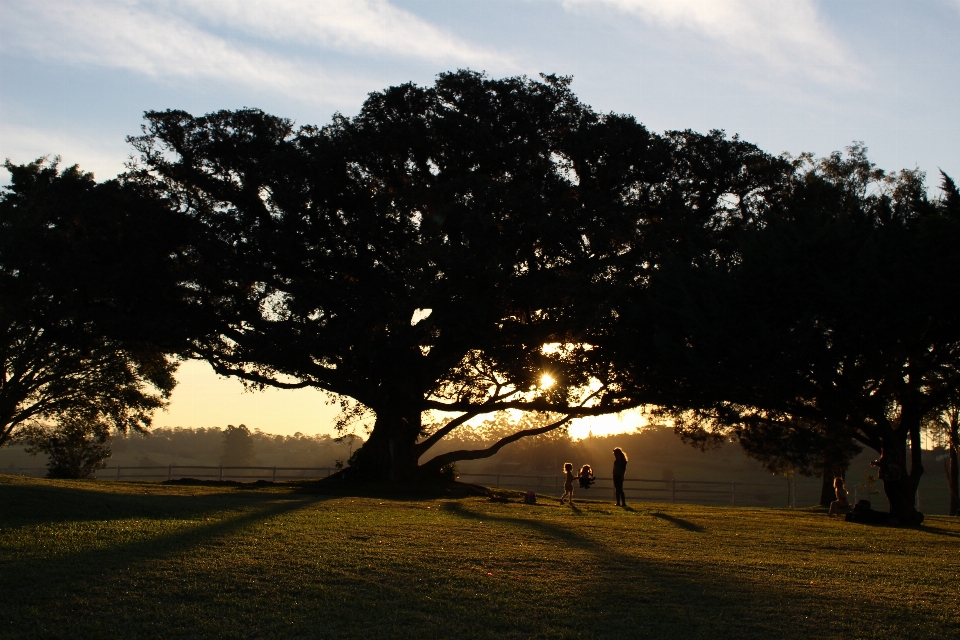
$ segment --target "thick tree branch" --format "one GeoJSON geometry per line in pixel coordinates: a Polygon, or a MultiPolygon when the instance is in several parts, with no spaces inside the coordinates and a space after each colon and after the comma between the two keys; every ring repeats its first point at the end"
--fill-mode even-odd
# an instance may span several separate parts
{"type": "Polygon", "coordinates": [[[466,402],[445,403],[437,401],[428,400],[424,402],[424,410],[429,409],[443,411],[460,411],[465,412],[476,411],[483,406],[483,413],[511,409],[526,411],[531,411],[569,414],[573,417],[579,417],[605,415],[656,403],[649,399],[637,399],[614,405],[604,404],[587,407],[556,403],[552,403],[545,400],[496,402],[492,405],[482,405],[466,402]]]}
{"type": "Polygon", "coordinates": [[[459,426],[476,416],[485,413],[489,413],[497,409],[489,408],[499,401],[514,395],[520,390],[514,390],[499,396],[500,385],[498,385],[493,397],[489,399],[482,405],[477,406],[473,411],[469,411],[458,417],[442,427],[424,441],[415,445],[415,453],[418,458],[423,455],[426,451],[459,426]]]}
{"type": "Polygon", "coordinates": [[[440,468],[447,464],[462,460],[473,460],[487,458],[493,456],[503,447],[524,437],[540,435],[556,429],[570,421],[577,416],[567,415],[561,420],[542,427],[524,430],[503,438],[488,448],[479,450],[461,450],[445,453],[433,458],[422,466],[422,468],[431,470],[440,468]]]}
{"type": "Polygon", "coordinates": [[[430,448],[456,428],[483,412],[479,411],[465,413],[452,420],[423,441],[415,445],[415,454],[418,459],[421,456],[430,448]]]}

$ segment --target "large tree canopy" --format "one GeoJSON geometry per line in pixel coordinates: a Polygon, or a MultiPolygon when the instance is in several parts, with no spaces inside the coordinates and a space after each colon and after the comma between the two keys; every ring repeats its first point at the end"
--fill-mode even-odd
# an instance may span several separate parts
{"type": "MultiPolygon", "coordinates": [[[[701,386],[711,394],[680,428],[693,439],[737,436],[748,452],[775,464],[780,460],[792,466],[828,465],[852,454],[851,444],[874,448],[892,512],[904,521],[915,521],[914,499],[922,472],[920,432],[926,416],[942,407],[960,385],[960,215],[954,184],[944,175],[944,198],[930,201],[919,172],[887,175],[868,161],[863,148],[855,145],[846,157],[838,153],[822,159],[799,158],[793,177],[776,205],[768,209],[759,224],[741,234],[732,259],[701,281],[685,280],[686,308],[675,316],[671,344],[686,343],[696,355],[685,364],[701,375],[701,386]]],[[[674,289],[661,294],[666,301],[680,297],[674,289]]]]}
{"type": "MultiPolygon", "coordinates": [[[[351,462],[351,473],[366,477],[403,479],[416,475],[420,458],[440,438],[473,415],[510,408],[554,412],[565,418],[612,412],[646,403],[670,404],[678,387],[641,357],[651,346],[641,332],[650,319],[639,299],[665,259],[696,265],[721,255],[730,230],[751,221],[770,199],[762,195],[781,180],[780,163],[739,140],[687,132],[656,137],[629,116],[597,114],[576,99],[564,78],[493,80],[470,71],[441,75],[432,88],[408,84],[372,94],[357,117],[336,116],[328,127],[296,127],[290,122],[252,109],[197,117],[178,111],[148,112],[144,135],[131,140],[141,153],[145,174],[197,225],[192,237],[194,263],[186,286],[191,301],[217,324],[194,339],[189,355],[207,359],[217,371],[259,385],[318,388],[356,400],[377,414],[373,431],[351,462]],[[457,412],[460,416],[433,434],[423,431],[421,416],[425,410],[457,412]]],[[[448,456],[423,463],[429,469],[453,458],[448,456]]],[[[491,454],[487,452],[460,452],[465,458],[491,454]]]]}
{"type": "Polygon", "coordinates": [[[169,302],[180,297],[168,268],[170,255],[160,238],[162,230],[170,231],[167,207],[137,185],[112,181],[98,184],[75,166],[59,172],[56,162],[40,161],[20,166],[5,164],[12,180],[0,199],[0,446],[14,438],[21,427],[37,421],[57,421],[82,415],[86,423],[107,425],[122,430],[147,428],[153,412],[165,403],[174,385],[174,364],[156,344],[163,333],[158,318],[168,318],[169,302]]]}

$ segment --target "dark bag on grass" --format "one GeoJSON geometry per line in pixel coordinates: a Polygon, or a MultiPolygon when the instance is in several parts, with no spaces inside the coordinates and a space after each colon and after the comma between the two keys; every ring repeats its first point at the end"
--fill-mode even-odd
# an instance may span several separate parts
{"type": "Polygon", "coordinates": [[[849,522],[853,522],[869,524],[881,524],[886,523],[889,519],[889,514],[872,510],[870,501],[864,499],[857,502],[851,511],[846,514],[845,520],[849,522]]]}

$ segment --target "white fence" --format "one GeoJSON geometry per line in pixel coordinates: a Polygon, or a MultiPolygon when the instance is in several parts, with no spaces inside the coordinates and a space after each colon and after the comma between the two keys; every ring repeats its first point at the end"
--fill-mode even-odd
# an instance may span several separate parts
{"type": "MultiPolygon", "coordinates": [[[[790,480],[766,483],[748,482],[701,481],[674,479],[663,480],[626,478],[624,482],[624,493],[629,501],[659,502],[745,506],[764,506],[768,507],[797,506],[798,488],[802,488],[804,497],[815,488],[815,494],[812,504],[819,503],[820,483],[806,487],[790,480]]],[[[525,491],[530,490],[559,497],[563,492],[563,476],[557,475],[542,476],[506,474],[473,474],[463,473],[458,476],[461,481],[525,491]]],[[[581,499],[613,499],[614,493],[612,478],[597,478],[591,489],[582,489],[575,483],[575,497],[581,499]]]]}
{"type": "MultiPolygon", "coordinates": [[[[693,504],[768,507],[804,507],[819,504],[821,482],[798,482],[794,479],[781,479],[769,482],[712,481],[672,479],[628,479],[624,483],[624,491],[628,501],[683,503],[693,504]]],[[[97,472],[96,479],[119,481],[169,481],[186,479],[251,482],[261,480],[270,482],[325,478],[337,470],[329,467],[208,466],[198,465],[167,465],[163,466],[127,466],[107,467],[97,472]]],[[[535,492],[559,497],[563,491],[563,475],[495,474],[460,473],[459,481],[494,487],[535,492]]],[[[576,498],[612,500],[614,496],[612,478],[597,478],[595,485],[587,490],[574,485],[576,498]]],[[[0,471],[22,476],[43,477],[48,469],[44,467],[9,467],[0,471]]],[[[849,487],[851,499],[867,498],[885,504],[882,493],[874,490],[868,495],[857,485],[849,487]]],[[[930,512],[946,512],[945,497],[933,494],[927,507],[930,512]]],[[[918,489],[917,502],[918,509],[924,506],[918,489]]]]}

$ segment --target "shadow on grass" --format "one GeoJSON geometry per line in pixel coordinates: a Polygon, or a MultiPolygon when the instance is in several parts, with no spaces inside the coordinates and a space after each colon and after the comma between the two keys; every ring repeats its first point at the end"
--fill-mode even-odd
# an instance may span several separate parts
{"type": "MultiPolygon", "coordinates": [[[[750,581],[735,573],[723,562],[702,564],[666,557],[648,558],[594,539],[581,526],[569,527],[535,517],[513,517],[488,513],[476,513],[458,503],[446,503],[443,508],[457,517],[486,522],[499,522],[535,532],[568,548],[580,550],[592,556],[585,562],[596,575],[589,578],[590,589],[578,594],[578,610],[593,612],[593,620],[579,620],[577,632],[588,637],[764,638],[775,637],[825,637],[819,622],[822,603],[805,585],[750,581]]],[[[873,608],[862,602],[860,613],[873,622],[861,629],[852,621],[837,621],[834,637],[850,637],[854,629],[869,635],[882,628],[901,628],[900,623],[911,619],[911,612],[905,607],[885,605],[873,608]]],[[[703,533],[703,528],[686,520],[661,513],[649,514],[687,531],[703,533]]],[[[645,545],[645,540],[637,539],[635,543],[638,553],[645,545]]]]}
{"type": "MultiPolygon", "coordinates": [[[[117,584],[127,584],[126,589],[142,589],[137,583],[137,575],[148,575],[157,562],[184,557],[191,551],[208,543],[223,546],[222,539],[259,523],[325,500],[321,497],[245,492],[202,496],[131,496],[143,502],[158,501],[168,510],[161,520],[181,518],[186,514],[197,516],[240,508],[254,511],[210,522],[185,525],[147,537],[113,544],[105,547],[49,554],[39,558],[25,555],[0,560],[0,593],[10,594],[2,599],[5,613],[17,633],[9,636],[29,638],[64,637],[58,632],[51,633],[49,612],[70,607],[77,608],[70,626],[89,625],[92,621],[85,616],[90,605],[81,604],[103,589],[106,581],[116,593],[117,584]],[[30,588],[24,588],[22,576],[30,576],[30,588]],[[195,508],[186,508],[184,501],[197,503],[195,508]]],[[[121,607],[108,619],[93,624],[99,635],[110,628],[109,637],[133,637],[129,628],[131,621],[139,631],[133,635],[142,635],[141,621],[146,611],[128,611],[121,607]]],[[[60,489],[60,493],[76,508],[90,507],[103,497],[92,491],[60,489]]],[[[119,506],[113,516],[117,519],[140,517],[149,509],[125,509],[119,506]]],[[[32,523],[57,520],[48,514],[32,523]]],[[[180,605],[175,596],[168,602],[168,606],[180,605]]],[[[78,631],[69,635],[82,638],[85,633],[78,631]]],[[[60,534],[45,533],[47,540],[60,534]]],[[[38,540],[37,548],[43,548],[44,542],[38,540]]],[[[160,598],[167,596],[160,590],[160,598]]]]}
{"type": "MultiPolygon", "coordinates": [[[[461,560],[451,563],[445,555],[428,556],[427,567],[406,566],[407,559],[393,555],[363,531],[347,536],[350,549],[331,564],[324,549],[306,569],[289,563],[294,550],[275,551],[277,568],[263,568],[226,550],[210,553],[209,564],[184,576],[153,569],[153,558],[175,558],[218,538],[232,536],[263,521],[335,497],[374,497],[386,500],[416,500],[423,493],[354,485],[341,491],[234,491],[198,496],[129,496],[139,501],[192,514],[239,509],[247,511],[215,523],[184,526],[146,540],[124,542],[70,556],[7,560],[0,575],[0,592],[11,594],[5,602],[5,613],[16,614],[24,638],[64,637],[66,627],[40,627],[53,611],[81,629],[75,636],[160,637],[153,624],[168,631],[167,637],[332,637],[381,638],[432,637],[493,638],[549,637],[646,638],[728,638],[825,637],[813,621],[822,619],[822,601],[798,584],[747,581],[726,562],[699,564],[683,559],[648,554],[646,538],[598,540],[584,520],[558,508],[532,509],[495,505],[479,500],[442,502],[436,507],[449,515],[447,530],[458,536],[466,521],[499,522],[510,526],[496,532],[515,541],[535,534],[557,545],[540,566],[584,571],[584,576],[555,574],[562,585],[526,589],[526,581],[506,582],[464,573],[461,560]],[[115,594],[138,588],[148,595],[138,605],[147,608],[151,599],[159,603],[155,610],[138,611],[121,596],[114,607],[87,597],[103,587],[104,580],[113,581],[115,594]],[[242,587],[229,575],[230,562],[261,572],[254,586],[242,587]],[[586,581],[572,603],[557,598],[571,581],[586,581]],[[432,604],[430,583],[441,583],[448,594],[443,604],[432,604]],[[576,557],[569,565],[552,564],[566,552],[576,557]],[[418,581],[397,580],[406,571],[418,581]],[[203,508],[192,508],[183,501],[199,501],[203,508]],[[29,574],[29,584],[17,582],[29,574]]],[[[889,621],[910,620],[911,612],[892,606],[857,604],[860,628],[838,619],[835,637],[873,637],[885,634],[916,638],[889,621]]],[[[414,521],[421,545],[448,545],[438,534],[437,520],[414,521]]],[[[104,497],[95,491],[69,490],[62,501],[94,502],[104,497]]],[[[655,516],[683,529],[704,531],[688,521],[659,513],[655,516]]],[[[679,538],[708,545],[714,537],[678,534],[679,538]]],[[[491,537],[490,550],[509,548],[509,539],[491,537]]],[[[322,530],[299,539],[326,544],[322,530]]],[[[515,547],[520,563],[528,553],[515,547]]],[[[69,508],[81,512],[83,503],[69,508]]]]}
{"type": "Polygon", "coordinates": [[[960,534],[926,524],[923,524],[915,528],[921,532],[937,535],[956,538],[960,538],[960,534]]]}
{"type": "Polygon", "coordinates": [[[290,491],[279,492],[261,487],[237,487],[233,490],[211,493],[150,494],[154,486],[123,485],[121,492],[116,486],[95,489],[93,483],[84,483],[84,488],[72,488],[57,484],[0,485],[0,491],[4,504],[4,521],[9,525],[101,521],[113,521],[132,518],[163,518],[196,519],[215,511],[250,507],[279,500],[303,500],[305,496],[290,491]]]}
{"type": "Polygon", "coordinates": [[[672,516],[659,512],[653,512],[648,515],[653,517],[670,523],[680,528],[688,531],[700,533],[706,530],[702,527],[684,519],[672,516]]]}
{"type": "Polygon", "coordinates": [[[413,482],[404,484],[349,481],[334,477],[300,483],[297,491],[304,494],[343,497],[357,497],[401,501],[435,500],[445,498],[488,497],[495,501],[508,502],[511,498],[519,499],[521,492],[488,488],[480,485],[456,482],[436,481],[413,482]]]}

